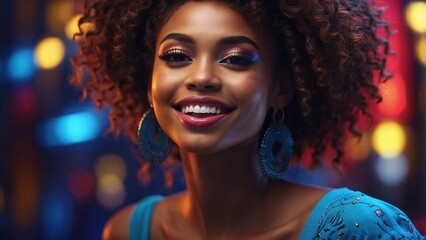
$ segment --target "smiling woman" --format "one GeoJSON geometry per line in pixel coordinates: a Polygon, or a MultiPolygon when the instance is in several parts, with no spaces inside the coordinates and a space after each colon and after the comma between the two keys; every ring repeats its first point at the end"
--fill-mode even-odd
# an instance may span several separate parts
{"type": "MultiPolygon", "coordinates": [[[[202,2],[189,2],[177,8],[158,33],[156,48],[156,53],[159,57],[154,59],[152,81],[152,89],[148,91],[148,97],[152,103],[156,117],[161,127],[179,147],[179,151],[186,151],[198,153],[218,153],[231,147],[250,140],[254,150],[258,142],[249,139],[257,138],[257,134],[263,123],[268,109],[273,104],[277,105],[273,91],[273,76],[274,72],[272,50],[267,48],[269,42],[256,34],[254,30],[241,15],[222,2],[211,2],[207,4],[202,2]],[[180,108],[192,106],[195,111],[214,107],[222,112],[211,117],[205,114],[183,113],[180,108]],[[214,29],[214,31],[205,31],[205,29],[214,29]]],[[[284,106],[284,101],[280,107],[284,106]]]]}
{"type": "Polygon", "coordinates": [[[385,67],[388,50],[387,41],[377,36],[376,31],[387,28],[387,24],[380,19],[380,11],[375,10],[365,1],[274,0],[270,1],[187,1],[101,0],[88,7],[79,24],[93,23],[96,29],[81,33],[79,54],[72,59],[76,72],[71,82],[83,88],[84,98],[88,93],[99,106],[111,105],[111,128],[118,134],[122,129],[135,143],[139,138],[141,154],[145,161],[160,162],[171,158],[173,145],[177,147],[185,176],[187,190],[167,197],[150,196],[120,211],[108,222],[104,232],[104,239],[299,239],[382,238],[397,237],[415,239],[423,239],[403,212],[387,203],[345,188],[332,190],[287,182],[279,178],[290,161],[298,162],[302,156],[310,156],[312,165],[319,164],[324,159],[338,165],[343,155],[342,146],[346,133],[361,134],[357,127],[360,114],[370,117],[367,107],[370,102],[381,101],[376,84],[389,77],[385,67]],[[86,70],[91,78],[83,77],[86,70]],[[326,155],[330,148],[334,154],[326,155]]]}

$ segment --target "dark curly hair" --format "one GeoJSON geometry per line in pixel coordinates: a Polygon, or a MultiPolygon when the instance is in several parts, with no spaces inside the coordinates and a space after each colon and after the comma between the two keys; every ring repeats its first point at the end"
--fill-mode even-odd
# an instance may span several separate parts
{"type": "MultiPolygon", "coordinates": [[[[380,102],[381,98],[379,94],[377,84],[391,76],[386,70],[386,56],[390,54],[387,37],[390,33],[389,25],[380,18],[382,10],[371,6],[375,3],[364,0],[236,0],[227,2],[261,33],[273,37],[278,55],[278,68],[287,70],[289,79],[281,79],[293,88],[294,95],[291,101],[285,108],[288,113],[285,120],[294,137],[294,151],[295,159],[300,159],[304,153],[309,152],[312,166],[319,164],[322,160],[323,155],[331,149],[335,153],[331,160],[337,164],[343,156],[343,143],[346,133],[352,133],[358,137],[361,133],[357,125],[362,116],[372,119],[368,107],[371,102],[380,102]]],[[[89,95],[99,107],[111,106],[110,116],[111,129],[117,136],[122,131],[135,142],[138,122],[149,106],[146,94],[151,78],[156,38],[158,33],[174,11],[185,1],[181,0],[98,0],[86,8],[79,22],[80,33],[76,34],[80,47],[78,54],[71,59],[76,73],[71,77],[71,83],[83,88],[83,99],[89,95]]]]}

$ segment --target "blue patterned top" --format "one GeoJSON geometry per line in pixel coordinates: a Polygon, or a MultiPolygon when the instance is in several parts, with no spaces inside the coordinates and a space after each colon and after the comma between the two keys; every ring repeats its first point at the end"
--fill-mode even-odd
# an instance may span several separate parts
{"type": "MultiPolygon", "coordinates": [[[[350,190],[346,188],[339,188],[331,191],[324,195],[316,205],[312,211],[299,237],[300,240],[311,239],[415,239],[426,239],[417,230],[407,216],[400,210],[392,205],[359,192],[350,190]]],[[[145,240],[149,239],[150,223],[153,210],[156,204],[164,198],[158,195],[145,198],[138,203],[132,216],[130,224],[130,240],[145,240]]]]}
{"type": "Polygon", "coordinates": [[[346,188],[341,188],[330,191],[322,197],[314,208],[298,239],[397,239],[425,239],[417,230],[409,219],[403,212],[393,205],[366,195],[360,192],[350,190],[346,188]]]}

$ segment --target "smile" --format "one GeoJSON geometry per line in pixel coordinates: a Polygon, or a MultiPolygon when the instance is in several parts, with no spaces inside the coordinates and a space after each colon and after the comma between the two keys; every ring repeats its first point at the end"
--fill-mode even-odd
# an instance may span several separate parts
{"type": "Polygon", "coordinates": [[[209,127],[217,124],[225,118],[228,113],[232,112],[235,108],[229,105],[225,104],[220,101],[210,97],[200,96],[196,96],[192,97],[187,97],[183,99],[177,104],[176,103],[175,108],[181,121],[187,126],[200,128],[209,127]]]}
{"type": "Polygon", "coordinates": [[[181,112],[187,114],[193,113],[198,114],[220,114],[225,112],[224,109],[219,108],[221,107],[214,107],[216,106],[210,107],[212,106],[196,105],[191,105],[189,106],[184,106],[181,108],[181,112]]]}

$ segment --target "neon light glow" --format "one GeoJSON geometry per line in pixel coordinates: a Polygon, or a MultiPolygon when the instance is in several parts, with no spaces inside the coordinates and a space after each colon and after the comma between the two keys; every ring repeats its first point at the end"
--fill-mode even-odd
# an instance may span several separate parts
{"type": "Polygon", "coordinates": [[[33,53],[32,49],[27,48],[16,51],[12,54],[8,62],[7,71],[9,76],[11,80],[20,82],[28,80],[35,72],[36,69],[33,58],[33,53]]]}
{"type": "Polygon", "coordinates": [[[94,114],[90,112],[80,112],[55,118],[47,121],[42,124],[39,129],[39,137],[42,145],[49,147],[72,144],[89,141],[94,139],[99,136],[101,131],[100,122],[94,114]]]}

